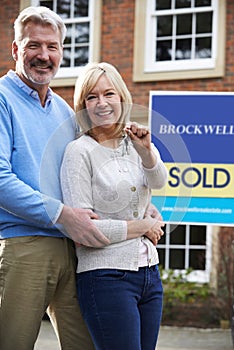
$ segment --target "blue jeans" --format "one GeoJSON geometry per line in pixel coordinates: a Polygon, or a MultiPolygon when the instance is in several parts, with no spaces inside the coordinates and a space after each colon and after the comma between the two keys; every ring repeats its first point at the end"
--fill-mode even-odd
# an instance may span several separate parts
{"type": "Polygon", "coordinates": [[[161,319],[162,312],[163,290],[159,272],[157,265],[150,267],[143,267],[136,271],[131,271],[112,269],[103,269],[90,271],[77,274],[77,282],[78,298],[83,316],[91,334],[96,350],[155,350],[161,319]]]}

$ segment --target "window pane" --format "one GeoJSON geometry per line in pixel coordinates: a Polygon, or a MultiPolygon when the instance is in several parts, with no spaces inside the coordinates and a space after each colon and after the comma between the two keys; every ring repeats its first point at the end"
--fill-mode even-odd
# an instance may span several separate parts
{"type": "Polygon", "coordinates": [[[70,18],[71,16],[70,9],[70,5],[71,1],[69,0],[57,0],[57,7],[56,11],[58,15],[60,15],[63,19],[70,18]]]}
{"type": "Polygon", "coordinates": [[[89,2],[89,0],[75,0],[74,9],[74,17],[88,17],[89,7],[88,8],[89,2]]]}
{"type": "Polygon", "coordinates": [[[156,61],[162,61],[171,60],[172,42],[171,40],[166,40],[164,41],[159,41],[157,42],[156,57],[156,61]]]}
{"type": "Polygon", "coordinates": [[[192,32],[192,15],[190,14],[187,14],[183,15],[178,15],[177,18],[177,27],[176,34],[178,35],[191,34],[192,32]]]}
{"type": "Polygon", "coordinates": [[[165,249],[157,248],[157,249],[159,256],[159,264],[165,268],[165,249]]]}
{"type": "Polygon", "coordinates": [[[89,23],[85,22],[87,23],[76,24],[75,27],[75,42],[78,43],[88,43],[89,41],[89,23]]]}
{"type": "Polygon", "coordinates": [[[156,0],[156,5],[155,9],[158,10],[171,9],[171,0],[156,0]]]}
{"type": "Polygon", "coordinates": [[[185,251],[182,249],[171,249],[169,255],[169,268],[172,269],[184,269],[185,265],[185,251]]]}
{"type": "Polygon", "coordinates": [[[202,38],[196,39],[196,58],[211,58],[211,38],[209,37],[207,38],[202,38]]]}
{"type": "Polygon", "coordinates": [[[71,24],[67,24],[66,26],[67,28],[67,32],[66,37],[64,41],[64,45],[71,44],[72,30],[72,26],[71,24]]]}
{"type": "Polygon", "coordinates": [[[195,270],[205,270],[205,260],[206,256],[205,250],[198,250],[194,249],[196,250],[190,250],[189,261],[189,267],[190,267],[195,270]]]}
{"type": "Polygon", "coordinates": [[[170,225],[170,232],[171,230],[170,237],[170,244],[186,245],[185,244],[185,226],[178,226],[170,225]]]}
{"type": "Polygon", "coordinates": [[[44,6],[50,8],[52,11],[53,9],[53,0],[50,1],[50,0],[46,1],[40,1],[40,6],[44,6]]]}
{"type": "Polygon", "coordinates": [[[206,245],[206,227],[204,226],[190,226],[190,245],[206,245]]]}
{"type": "Polygon", "coordinates": [[[175,7],[176,8],[186,8],[191,7],[191,0],[176,0],[175,7]]]}
{"type": "Polygon", "coordinates": [[[76,47],[75,54],[75,66],[82,66],[88,63],[88,56],[89,54],[88,49],[88,45],[87,47],[77,48],[76,47]]]}
{"type": "Polygon", "coordinates": [[[157,37],[166,36],[171,36],[172,34],[172,16],[168,15],[169,16],[159,16],[157,20],[157,37]]]}
{"type": "Polygon", "coordinates": [[[63,57],[61,65],[61,67],[70,67],[71,63],[71,59],[70,61],[71,55],[71,49],[67,48],[63,50],[63,57]]]}
{"type": "Polygon", "coordinates": [[[195,0],[195,7],[210,6],[211,6],[211,1],[213,0],[195,0]]]}
{"type": "Polygon", "coordinates": [[[185,59],[191,59],[191,39],[181,39],[176,41],[176,60],[185,59]]]}
{"type": "Polygon", "coordinates": [[[204,12],[206,13],[201,13],[197,14],[196,21],[196,33],[211,33],[212,31],[212,12],[204,12]]]}

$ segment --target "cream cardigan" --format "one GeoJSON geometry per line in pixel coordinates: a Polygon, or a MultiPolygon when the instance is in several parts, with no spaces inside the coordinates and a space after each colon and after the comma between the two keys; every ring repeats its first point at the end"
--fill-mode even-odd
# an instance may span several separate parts
{"type": "Polygon", "coordinates": [[[148,265],[158,264],[158,256],[156,248],[147,238],[141,237],[136,239],[126,240],[127,232],[127,220],[142,219],[151,197],[151,188],[158,189],[163,187],[167,180],[167,171],[158,151],[153,145],[157,158],[157,165],[152,169],[147,169],[142,166],[141,159],[135,150],[129,137],[125,136],[118,148],[114,149],[103,146],[86,134],[76,140],[69,143],[66,149],[61,169],[61,184],[64,203],[73,207],[86,208],[92,209],[99,216],[99,220],[95,220],[95,225],[110,239],[111,244],[103,248],[77,247],[78,266],[77,272],[103,268],[114,268],[130,270],[138,270],[139,251],[142,240],[148,247],[148,265]]]}

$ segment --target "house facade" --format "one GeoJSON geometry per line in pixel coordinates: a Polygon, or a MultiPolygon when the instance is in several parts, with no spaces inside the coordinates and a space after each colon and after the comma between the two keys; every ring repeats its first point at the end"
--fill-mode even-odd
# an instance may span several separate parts
{"type": "MultiPolygon", "coordinates": [[[[45,1],[31,0],[17,0],[9,2],[2,0],[0,4],[0,30],[1,34],[0,51],[0,76],[4,75],[9,69],[14,69],[14,62],[11,56],[11,43],[13,39],[13,23],[20,10],[30,5],[37,6],[41,5],[49,7],[54,10],[62,17],[68,28],[67,36],[64,47],[64,58],[59,72],[51,84],[55,92],[61,95],[72,107],[74,87],[75,82],[83,65],[91,61],[108,61],[117,67],[127,84],[132,94],[134,103],[143,107],[143,112],[136,116],[138,122],[148,124],[149,91],[192,91],[215,92],[234,92],[234,2],[230,0],[49,0],[45,1]]],[[[175,225],[167,223],[164,236],[158,247],[161,264],[167,269],[182,271],[193,268],[189,278],[199,282],[207,282],[215,287],[217,282],[218,245],[217,238],[220,227],[205,225],[175,225]]]]}

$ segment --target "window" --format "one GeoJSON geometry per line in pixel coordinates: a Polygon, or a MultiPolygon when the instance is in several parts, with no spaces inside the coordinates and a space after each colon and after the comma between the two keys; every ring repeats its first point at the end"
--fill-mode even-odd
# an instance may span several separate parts
{"type": "Polygon", "coordinates": [[[190,281],[203,282],[208,282],[209,280],[211,257],[211,236],[208,227],[195,225],[179,225],[167,224],[165,230],[165,234],[158,243],[157,248],[159,255],[160,265],[162,265],[165,270],[171,269],[177,271],[184,271],[191,267],[192,271],[188,278],[190,281]]]}
{"type": "Polygon", "coordinates": [[[52,85],[73,85],[80,71],[81,67],[91,61],[99,61],[100,38],[101,0],[95,0],[31,0],[30,4],[25,0],[21,0],[21,8],[31,5],[34,6],[45,6],[56,12],[63,20],[67,28],[67,35],[64,44],[63,60],[60,68],[54,80],[52,85]]]}
{"type": "Polygon", "coordinates": [[[134,81],[183,79],[209,77],[222,76],[224,71],[225,33],[225,0],[136,0],[136,12],[134,64],[134,81]]]}

